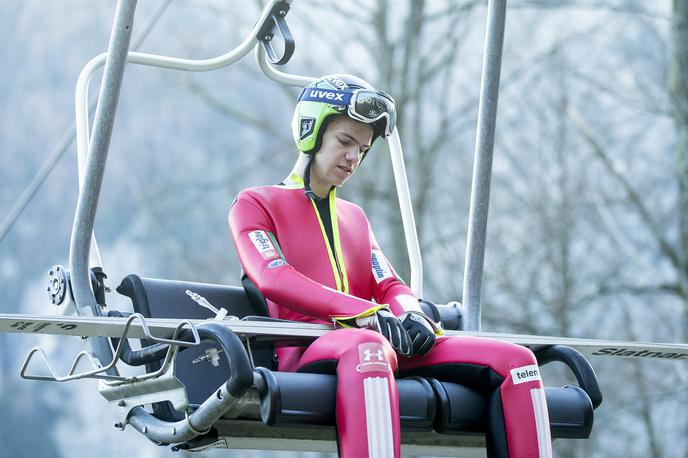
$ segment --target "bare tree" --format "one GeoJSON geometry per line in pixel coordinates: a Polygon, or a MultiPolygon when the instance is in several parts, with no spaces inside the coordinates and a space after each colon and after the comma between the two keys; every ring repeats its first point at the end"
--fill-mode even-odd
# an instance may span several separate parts
{"type": "Polygon", "coordinates": [[[680,294],[684,303],[683,320],[683,341],[688,340],[688,2],[680,0],[673,1],[671,61],[668,87],[670,95],[672,117],[676,134],[676,155],[678,190],[679,241],[677,253],[677,277],[680,294]]]}

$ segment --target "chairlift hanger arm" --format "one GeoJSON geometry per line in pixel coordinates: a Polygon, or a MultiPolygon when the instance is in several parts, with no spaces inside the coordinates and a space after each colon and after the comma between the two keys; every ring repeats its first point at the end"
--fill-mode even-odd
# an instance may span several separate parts
{"type": "MultiPolygon", "coordinates": [[[[256,23],[243,42],[229,52],[214,58],[197,60],[178,58],[134,52],[128,52],[126,56],[126,62],[187,71],[207,71],[229,65],[237,61],[247,54],[254,45],[258,42],[257,33],[266,23],[275,22],[270,15],[276,4],[283,4],[285,0],[271,0],[263,9],[256,23]]],[[[90,143],[89,132],[89,104],[88,97],[90,82],[96,70],[105,65],[108,53],[116,50],[113,49],[94,58],[83,68],[78,79],[75,92],[76,132],[79,188],[81,192],[86,173],[88,151],[90,143]]],[[[102,262],[94,234],[90,240],[89,261],[89,266],[101,266],[102,262]]],[[[89,196],[89,200],[97,200],[98,196],[89,196]]],[[[287,4],[293,0],[286,0],[287,4]]]]}
{"type": "MultiPolygon", "coordinates": [[[[234,63],[242,58],[258,43],[258,32],[273,20],[271,14],[275,5],[283,3],[283,0],[271,0],[263,9],[256,23],[243,41],[236,47],[224,54],[213,58],[203,59],[192,59],[180,58],[136,52],[129,52],[126,59],[128,63],[171,69],[197,72],[214,70],[234,63]]],[[[79,181],[81,186],[83,178],[83,173],[89,141],[88,112],[88,91],[91,80],[95,72],[106,63],[107,53],[102,53],[95,57],[82,69],[77,82],[75,97],[77,140],[77,148],[79,159],[79,181]]]]}
{"type": "MultiPolygon", "coordinates": [[[[128,39],[125,46],[120,43],[92,59],[82,70],[78,79],[75,94],[76,132],[79,190],[82,191],[86,174],[89,145],[89,104],[88,97],[90,82],[96,70],[105,64],[109,53],[124,52],[127,62],[188,71],[208,71],[228,65],[237,61],[247,54],[258,41],[257,34],[266,24],[273,23],[275,27],[282,22],[274,20],[271,15],[277,4],[284,4],[285,0],[271,0],[263,9],[256,23],[244,41],[231,51],[215,58],[198,60],[178,58],[133,52],[128,52],[128,39]]],[[[76,225],[72,234],[73,239],[77,238],[78,248],[77,258],[86,258],[88,266],[103,266],[93,229],[87,230],[82,227],[78,228],[81,233],[76,237],[76,225]],[[87,253],[84,257],[83,252],[87,253]]],[[[85,193],[86,211],[90,210],[95,213],[99,193],[85,193]]],[[[102,175],[107,149],[101,151],[93,161],[97,164],[94,168],[95,175],[102,175]]],[[[81,286],[76,286],[78,296],[86,293],[80,293],[81,286]]],[[[70,247],[70,258],[75,251],[70,247]]],[[[106,112],[114,114],[114,110],[105,110],[106,112]]],[[[122,75],[115,79],[121,82],[122,75]]],[[[77,279],[84,274],[77,273],[77,279]]],[[[103,82],[108,75],[103,74],[103,82]]],[[[135,10],[135,1],[131,9],[135,10]]],[[[293,0],[286,0],[288,5],[293,0]]]]}
{"type": "Polygon", "coordinates": [[[306,76],[287,73],[274,68],[268,60],[265,51],[263,47],[255,47],[255,55],[257,63],[259,67],[267,77],[276,82],[287,85],[298,87],[306,86],[316,80],[318,78],[306,76]]]}
{"type": "Polygon", "coordinates": [[[463,284],[463,302],[466,313],[464,324],[466,330],[481,331],[481,300],[487,225],[495,131],[497,111],[507,0],[489,0],[487,7],[488,12],[480,91],[472,183],[463,284]]]}
{"type": "MultiPolygon", "coordinates": [[[[94,255],[98,252],[93,233],[93,229],[111,136],[133,25],[136,6],[136,0],[120,0],[117,4],[108,47],[108,57],[105,67],[94,117],[94,133],[88,159],[84,164],[83,177],[80,186],[75,215],[70,239],[69,262],[72,290],[77,312],[81,314],[99,316],[100,308],[91,286],[89,265],[92,259],[91,246],[94,246],[94,255]]],[[[89,345],[94,356],[101,361],[112,359],[112,350],[107,339],[100,337],[89,338],[89,345]]],[[[116,369],[108,369],[108,375],[118,375],[116,369]]]]}

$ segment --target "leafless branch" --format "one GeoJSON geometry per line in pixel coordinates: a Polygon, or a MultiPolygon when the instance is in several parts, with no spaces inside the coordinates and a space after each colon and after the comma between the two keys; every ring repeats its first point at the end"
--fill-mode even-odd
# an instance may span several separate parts
{"type": "Polygon", "coordinates": [[[672,18],[665,15],[644,8],[635,4],[624,4],[623,6],[613,3],[594,0],[590,1],[570,0],[519,0],[509,3],[509,9],[524,8],[532,8],[540,10],[553,9],[566,9],[589,10],[595,12],[605,11],[617,14],[644,16],[650,18],[668,21],[672,18]]]}
{"type": "Polygon", "coordinates": [[[272,123],[261,118],[251,116],[245,112],[237,109],[221,101],[208,92],[205,88],[197,84],[193,77],[187,77],[186,81],[190,92],[206,103],[213,109],[222,114],[252,127],[275,138],[280,141],[288,141],[289,139],[284,134],[283,129],[277,129],[272,123]]]}
{"type": "Polygon", "coordinates": [[[449,6],[446,8],[433,13],[424,14],[423,21],[429,23],[442,19],[452,14],[468,12],[472,10],[476,7],[485,4],[485,2],[481,0],[470,0],[460,4],[456,2],[451,2],[449,6]]]}
{"type": "Polygon", "coordinates": [[[575,108],[570,107],[567,113],[575,124],[584,138],[604,165],[607,170],[622,187],[627,195],[631,204],[632,204],[645,224],[657,243],[661,251],[672,263],[677,268],[680,264],[680,256],[676,253],[674,248],[665,237],[661,229],[655,222],[652,216],[639,195],[631,185],[627,178],[617,171],[610,159],[607,152],[595,137],[590,127],[580,114],[575,108]]]}

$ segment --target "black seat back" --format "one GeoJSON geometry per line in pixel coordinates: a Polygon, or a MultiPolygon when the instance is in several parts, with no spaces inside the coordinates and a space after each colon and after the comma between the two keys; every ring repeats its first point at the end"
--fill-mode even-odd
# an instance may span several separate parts
{"type": "Polygon", "coordinates": [[[130,274],[122,280],[121,284],[117,287],[117,291],[131,299],[136,312],[148,317],[165,318],[196,318],[200,319],[213,318],[211,311],[199,305],[186,294],[186,289],[201,295],[217,308],[226,308],[230,314],[240,318],[253,315],[268,316],[267,306],[249,302],[248,298],[242,287],[150,278],[144,278],[134,274],[130,274]]]}
{"type": "MultiPolygon", "coordinates": [[[[215,318],[212,311],[199,305],[186,294],[186,290],[197,293],[218,309],[223,308],[228,309],[228,314],[241,318],[248,316],[268,316],[267,308],[249,301],[242,287],[148,278],[132,274],[124,278],[116,291],[130,298],[135,312],[151,318],[200,319],[215,318]]],[[[219,386],[229,378],[228,364],[221,354],[219,365],[214,367],[209,361],[198,361],[213,344],[207,343],[180,351],[175,361],[175,376],[185,384],[190,404],[200,404],[219,386]]],[[[252,355],[255,366],[261,366],[270,369],[275,369],[273,345],[267,342],[251,344],[252,355]]],[[[148,372],[159,369],[159,363],[147,365],[148,372]]],[[[160,417],[165,417],[169,414],[158,412],[160,417]]],[[[174,413],[170,412],[169,417],[174,418],[174,413]]],[[[149,341],[142,344],[149,345],[149,341]]]]}

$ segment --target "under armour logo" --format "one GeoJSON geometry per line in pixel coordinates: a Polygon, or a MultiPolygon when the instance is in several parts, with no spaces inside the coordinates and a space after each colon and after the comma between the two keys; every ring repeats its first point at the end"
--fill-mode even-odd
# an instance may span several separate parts
{"type": "Polygon", "coordinates": [[[366,342],[358,345],[359,363],[356,367],[356,371],[361,373],[368,372],[384,372],[391,373],[391,369],[389,361],[387,360],[384,348],[382,344],[378,342],[366,342]]]}
{"type": "Polygon", "coordinates": [[[370,361],[371,357],[375,356],[379,362],[384,360],[383,356],[383,352],[381,349],[375,352],[371,352],[370,349],[365,348],[364,353],[364,357],[365,361],[370,361]]]}

